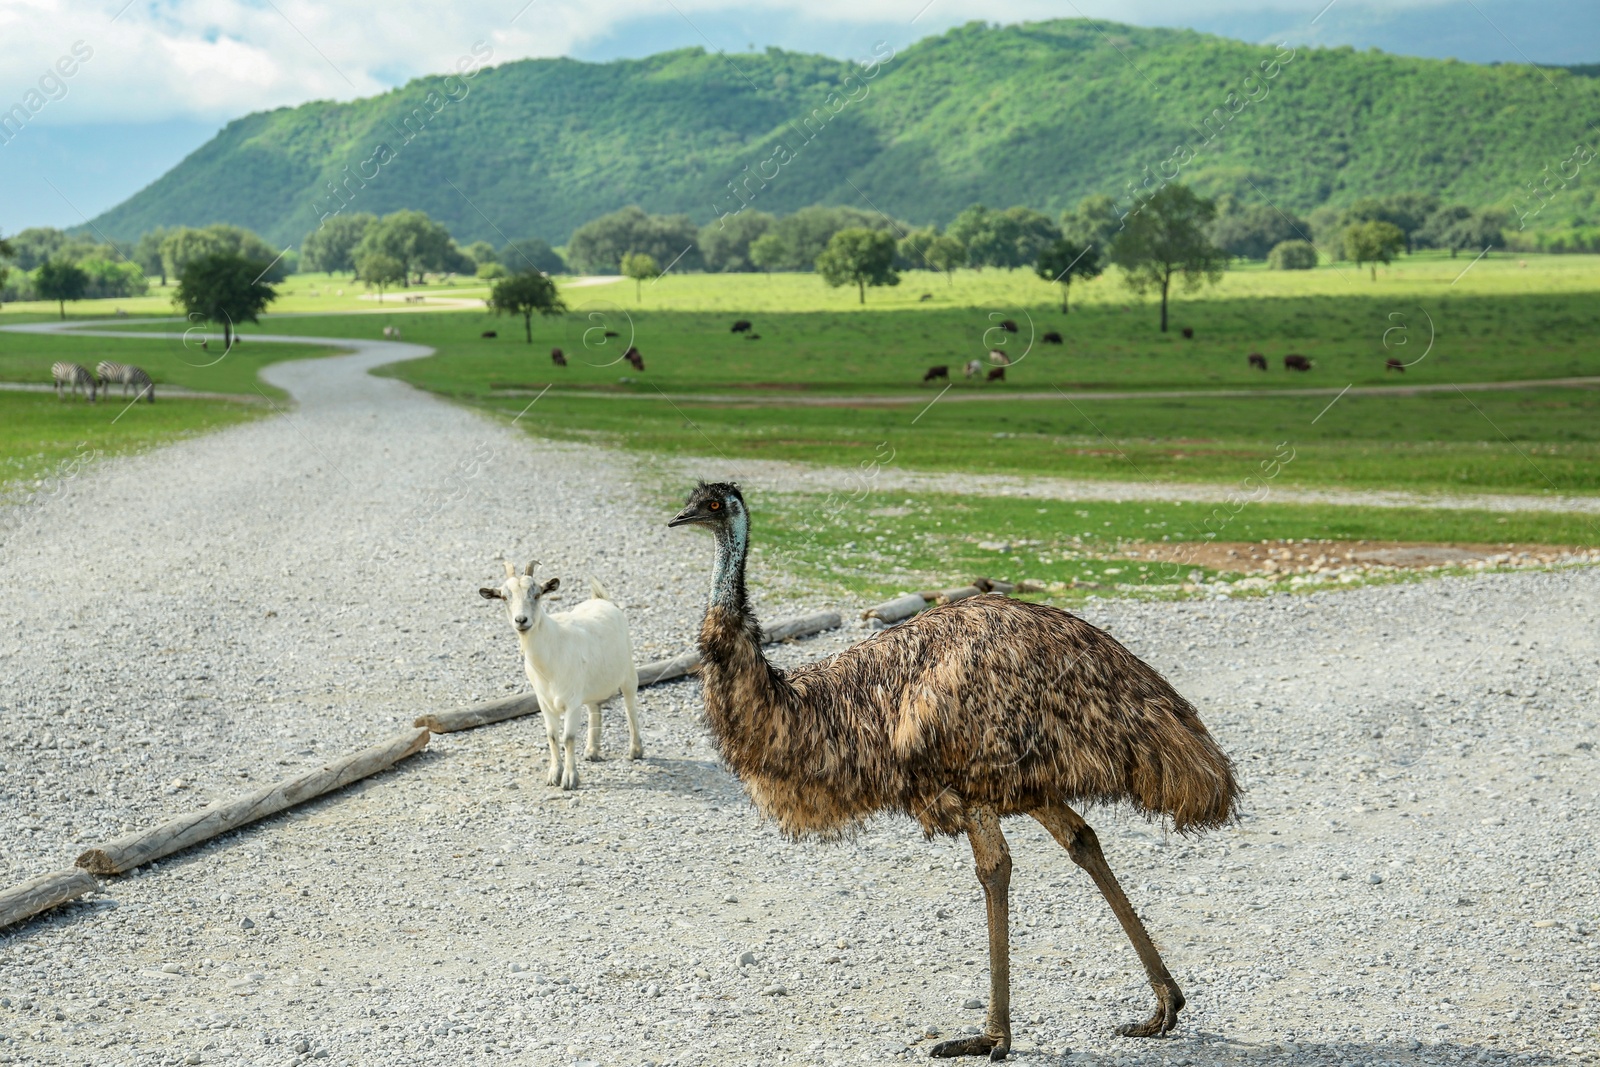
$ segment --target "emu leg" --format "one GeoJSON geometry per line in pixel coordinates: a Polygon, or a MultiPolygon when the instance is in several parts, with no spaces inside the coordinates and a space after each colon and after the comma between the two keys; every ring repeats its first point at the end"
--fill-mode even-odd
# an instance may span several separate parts
{"type": "Polygon", "coordinates": [[[979,809],[969,815],[967,832],[973,853],[978,878],[985,891],[988,928],[991,981],[991,993],[984,1033],[979,1035],[942,1042],[930,1050],[930,1056],[942,1058],[970,1055],[986,1055],[993,1061],[1004,1060],[1011,1049],[1011,1026],[1009,1006],[1009,948],[1008,937],[1009,881],[1012,865],[1008,848],[997,816],[992,809],[979,809]]]}
{"type": "Polygon", "coordinates": [[[1162,1036],[1175,1027],[1178,1013],[1186,1003],[1182,994],[1166,967],[1143,925],[1106,862],[1094,831],[1075,810],[1064,804],[1052,804],[1031,813],[1069,853],[1074,862],[1088,873],[1109,904],[1140,957],[1158,1001],[1155,1011],[1145,1023],[1121,1025],[1116,1031],[1119,1035],[1134,1037],[1162,1036]]]}

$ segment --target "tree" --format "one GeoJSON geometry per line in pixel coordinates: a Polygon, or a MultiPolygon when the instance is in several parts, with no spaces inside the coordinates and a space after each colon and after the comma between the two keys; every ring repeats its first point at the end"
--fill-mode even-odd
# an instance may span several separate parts
{"type": "MultiPolygon", "coordinates": [[[[0,261],[8,260],[15,256],[15,248],[9,241],[0,235],[0,261]]],[[[3,290],[10,273],[10,266],[4,262],[0,262],[0,290],[3,290]]]]}
{"type": "Polygon", "coordinates": [[[256,234],[241,227],[225,224],[215,224],[204,228],[178,227],[168,231],[160,245],[164,276],[180,277],[189,262],[214,255],[225,254],[260,263],[267,282],[283,281],[289,274],[289,263],[281,252],[256,234]]]}
{"type": "Polygon", "coordinates": [[[513,273],[533,271],[548,274],[566,273],[567,264],[559,254],[555,252],[547,242],[537,237],[528,237],[508,242],[501,251],[498,261],[507,267],[508,273],[513,273]]]}
{"type": "Polygon", "coordinates": [[[1353,259],[1359,267],[1364,264],[1371,264],[1371,278],[1376,281],[1376,263],[1388,264],[1405,245],[1405,237],[1402,231],[1392,223],[1375,220],[1351,224],[1343,232],[1343,247],[1346,258],[1353,259]]]}
{"type": "Polygon", "coordinates": [[[142,270],[145,275],[159,275],[162,288],[167,285],[165,262],[161,254],[161,245],[168,233],[165,227],[157,227],[142,234],[135,244],[132,259],[142,270]]]}
{"type": "Polygon", "coordinates": [[[421,211],[402,210],[383,217],[369,228],[356,247],[355,257],[358,262],[364,254],[380,253],[401,261],[404,268],[403,285],[409,286],[413,277],[420,285],[425,270],[443,271],[451,268],[452,253],[457,254],[448,230],[421,211]]]}
{"type": "Polygon", "coordinates": [[[1168,306],[1171,283],[1176,276],[1187,291],[1197,290],[1203,282],[1216,283],[1227,265],[1228,255],[1209,241],[1205,230],[1216,215],[1215,202],[1198,197],[1185,185],[1173,181],[1147,197],[1127,217],[1125,227],[1112,245],[1111,260],[1123,271],[1126,283],[1139,294],[1156,288],[1160,295],[1160,331],[1168,330],[1168,306]]]}
{"type": "Polygon", "coordinates": [[[768,261],[767,269],[777,269],[801,271],[814,269],[815,263],[835,234],[847,228],[860,228],[904,232],[906,228],[879,214],[862,211],[854,208],[815,205],[803,208],[776,222],[771,232],[778,240],[783,251],[781,257],[768,261]]]}
{"type": "Polygon", "coordinates": [[[1272,248],[1285,241],[1305,238],[1310,231],[1309,224],[1296,216],[1285,214],[1272,205],[1265,203],[1241,205],[1231,196],[1223,196],[1218,200],[1218,215],[1208,231],[1211,241],[1232,256],[1259,260],[1266,259],[1272,248]]]}
{"type": "Polygon", "coordinates": [[[1505,247],[1503,229],[1507,217],[1496,211],[1475,212],[1463,205],[1452,205],[1440,209],[1433,214],[1414,236],[1418,247],[1432,247],[1448,249],[1454,259],[1460,251],[1467,250],[1487,252],[1490,248],[1505,247]]]}
{"type": "Polygon", "coordinates": [[[330,275],[338,271],[356,272],[354,251],[378,220],[372,213],[341,214],[328,218],[319,228],[308,233],[302,242],[302,266],[309,271],[323,271],[330,275]]]}
{"type": "Polygon", "coordinates": [[[1102,258],[1108,257],[1111,245],[1123,227],[1122,213],[1113,199],[1102,193],[1084,198],[1074,209],[1063,213],[1060,226],[1063,236],[1081,245],[1093,247],[1102,258]]]}
{"type": "Polygon", "coordinates": [[[773,215],[754,210],[745,210],[724,217],[701,228],[697,239],[706,271],[733,272],[747,272],[757,268],[750,256],[751,245],[769,232],[777,222],[773,215]]]}
{"type": "Polygon", "coordinates": [[[220,322],[224,332],[224,351],[231,349],[234,326],[242,321],[259,322],[258,316],[277,295],[272,285],[262,279],[268,264],[245,259],[231,253],[217,253],[189,261],[180,274],[174,300],[190,316],[209,322],[220,322]]]}
{"type": "Polygon", "coordinates": [[[531,344],[531,318],[535,312],[543,316],[559,315],[567,310],[557,291],[556,284],[543,274],[531,271],[513,275],[495,282],[492,287],[488,306],[497,314],[519,314],[525,319],[525,340],[531,344]]]}
{"type": "Polygon", "coordinates": [[[620,264],[622,275],[636,280],[636,302],[642,303],[642,281],[659,277],[662,273],[655,259],[647,253],[630,253],[623,254],[620,264]]]}
{"type": "Polygon", "coordinates": [[[1358,222],[1379,221],[1391,223],[1401,230],[1405,239],[1405,251],[1409,254],[1414,248],[1414,236],[1440,207],[1439,198],[1434,194],[1418,192],[1403,192],[1380,198],[1364,198],[1356,201],[1344,212],[1343,221],[1346,226],[1358,222]]]}
{"type": "Polygon", "coordinates": [[[1092,247],[1063,238],[1055,242],[1040,254],[1035,269],[1040,279],[1061,285],[1062,303],[1062,312],[1067,314],[1069,288],[1074,278],[1093,279],[1103,272],[1098,252],[1092,247]]]}
{"type": "Polygon", "coordinates": [[[1316,248],[1309,241],[1296,239],[1283,241],[1273,247],[1267,256],[1269,268],[1280,270],[1309,270],[1317,267],[1319,258],[1316,248]]]}
{"type": "Polygon", "coordinates": [[[404,284],[408,276],[406,265],[398,257],[379,251],[363,250],[358,253],[355,263],[355,277],[378,289],[380,304],[383,299],[385,285],[404,284]]]}
{"type": "Polygon", "coordinates": [[[958,239],[947,234],[943,234],[934,238],[928,245],[925,252],[925,259],[930,268],[944,272],[947,278],[947,285],[953,284],[953,271],[966,264],[968,257],[966,246],[958,239]]]}
{"type": "Polygon", "coordinates": [[[490,262],[480,265],[475,273],[478,278],[491,281],[510,276],[510,273],[503,264],[496,262],[490,262]]]}
{"type": "Polygon", "coordinates": [[[783,240],[776,233],[768,232],[750,244],[749,259],[753,266],[769,274],[773,269],[781,269],[791,252],[783,240]]]}
{"type": "Polygon", "coordinates": [[[851,283],[857,284],[860,301],[863,305],[865,286],[894,286],[899,284],[900,278],[893,268],[896,246],[893,235],[885,231],[862,228],[849,228],[836,232],[816,260],[816,268],[829,286],[836,287],[851,283]]]}
{"type": "Polygon", "coordinates": [[[464,254],[473,260],[475,270],[489,263],[499,263],[498,257],[493,245],[486,241],[480,240],[470,244],[463,249],[464,254]]]}
{"type": "Polygon", "coordinates": [[[585,223],[573,233],[567,244],[567,256],[574,268],[584,273],[603,274],[620,273],[622,256],[630,251],[650,254],[657,262],[689,269],[699,268],[703,262],[698,249],[698,229],[687,215],[649,215],[637,206],[630,206],[585,223]]]}
{"type": "Polygon", "coordinates": [[[36,269],[33,279],[34,288],[40,299],[47,300],[53,299],[58,301],[61,319],[65,319],[64,303],[68,300],[76,301],[82,298],[89,281],[88,275],[75,264],[54,260],[48,260],[36,269]]]}

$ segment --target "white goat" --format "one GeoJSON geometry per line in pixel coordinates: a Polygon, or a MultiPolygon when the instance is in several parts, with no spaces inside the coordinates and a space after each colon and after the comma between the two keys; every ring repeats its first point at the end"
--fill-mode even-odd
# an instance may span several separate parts
{"type": "Polygon", "coordinates": [[[591,599],[566,612],[552,613],[544,609],[544,598],[560,587],[558,577],[540,584],[533,576],[538,561],[528,563],[522,575],[506,560],[507,579],[500,588],[479,588],[482,598],[503,600],[520,644],[526,673],[544,715],[551,760],[547,783],[570,791],[579,785],[574,748],[582,710],[588,709],[589,730],[585,759],[600,760],[601,703],[621,692],[624,700],[630,735],[629,760],[643,757],[637,712],[637,679],[626,618],[597,581],[591,579],[591,599]]]}

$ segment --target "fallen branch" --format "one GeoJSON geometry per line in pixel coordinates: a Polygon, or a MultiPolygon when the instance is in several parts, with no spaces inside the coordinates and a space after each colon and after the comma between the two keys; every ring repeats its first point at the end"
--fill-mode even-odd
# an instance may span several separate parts
{"type": "Polygon", "coordinates": [[[537,696],[527,693],[478,704],[460,710],[420,716],[414,720],[414,726],[426,728],[435,734],[459,731],[536,713],[540,710],[537,696]]]}
{"type": "Polygon", "coordinates": [[[425,729],[412,729],[378,744],[340,758],[317,769],[235,799],[220,801],[199,811],[176,818],[150,830],[132,833],[79,855],[75,865],[99,875],[119,874],[372,775],[421,750],[431,734],[425,729]]]}
{"type": "Polygon", "coordinates": [[[98,882],[89,872],[78,867],[71,867],[44,874],[0,892],[0,929],[98,889],[98,882]]]}
{"type": "Polygon", "coordinates": [[[689,652],[669,659],[656,661],[637,667],[639,686],[647,686],[682,677],[696,670],[699,665],[700,660],[698,652],[689,652]]]}
{"type": "Polygon", "coordinates": [[[928,602],[921,593],[909,593],[890,601],[869,608],[861,614],[864,619],[877,619],[885,623],[893,623],[912,616],[927,607],[928,602]]]}
{"type": "Polygon", "coordinates": [[[808,636],[825,630],[836,629],[842,625],[842,618],[837,612],[821,612],[780,621],[763,629],[763,643],[773,643],[793,638],[808,636]]]}

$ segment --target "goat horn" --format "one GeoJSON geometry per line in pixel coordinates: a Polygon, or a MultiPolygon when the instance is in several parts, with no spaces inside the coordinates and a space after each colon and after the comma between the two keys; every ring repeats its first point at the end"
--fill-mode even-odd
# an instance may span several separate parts
{"type": "Polygon", "coordinates": [[[508,560],[503,560],[502,562],[508,578],[512,578],[516,576],[514,565],[508,560]]]}
{"type": "Polygon", "coordinates": [[[533,575],[535,570],[541,564],[536,560],[531,560],[526,566],[524,573],[529,576],[533,575]]]}

